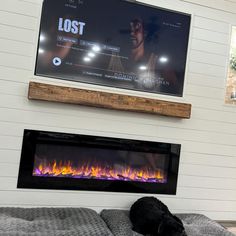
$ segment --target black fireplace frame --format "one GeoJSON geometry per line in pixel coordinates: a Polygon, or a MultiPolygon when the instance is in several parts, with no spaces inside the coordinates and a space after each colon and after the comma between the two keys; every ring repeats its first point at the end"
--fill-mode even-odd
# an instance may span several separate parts
{"type": "Polygon", "coordinates": [[[169,194],[174,195],[176,194],[178,174],[181,144],[175,144],[156,142],[145,141],[95,136],[54,132],[31,130],[25,129],[24,134],[18,178],[17,188],[45,189],[97,191],[120,192],[147,193],[162,194],[169,194]],[[109,148],[120,150],[124,150],[141,151],[145,150],[151,152],[166,153],[168,149],[170,157],[168,172],[168,179],[167,183],[152,183],[132,181],[122,181],[118,180],[112,181],[108,180],[68,178],[60,177],[47,177],[33,176],[33,170],[35,154],[35,151],[37,143],[44,143],[45,141],[63,145],[80,145],[90,147],[104,147],[109,145],[109,148]],[[173,150],[174,145],[175,152],[171,151],[171,146],[173,150]]]}

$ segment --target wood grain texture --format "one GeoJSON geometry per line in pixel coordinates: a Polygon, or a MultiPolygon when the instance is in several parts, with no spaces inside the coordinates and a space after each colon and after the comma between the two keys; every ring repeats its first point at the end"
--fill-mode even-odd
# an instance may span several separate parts
{"type": "Polygon", "coordinates": [[[65,103],[76,104],[97,107],[128,111],[148,113],[181,118],[185,118],[189,119],[191,114],[191,104],[182,103],[165,101],[140,97],[111,93],[89,90],[67,87],[34,82],[30,82],[29,85],[28,98],[30,99],[65,103]]]}

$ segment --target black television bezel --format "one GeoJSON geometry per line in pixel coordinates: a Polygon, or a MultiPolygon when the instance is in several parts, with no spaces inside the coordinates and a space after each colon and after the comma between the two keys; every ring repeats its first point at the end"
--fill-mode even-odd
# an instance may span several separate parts
{"type": "MultiPolygon", "coordinates": [[[[186,59],[184,69],[184,76],[183,81],[182,94],[180,95],[168,93],[160,92],[149,91],[145,91],[128,88],[118,87],[110,85],[96,83],[84,81],[81,80],[77,81],[68,77],[63,78],[64,73],[60,75],[62,76],[56,76],[41,74],[37,74],[36,71],[38,62],[38,58],[40,43],[40,34],[42,25],[42,21],[43,5],[45,0],[43,0],[41,9],[38,36],[37,46],[35,58],[34,72],[34,76],[38,77],[36,76],[47,78],[62,80],[71,82],[75,83],[79,83],[97,86],[101,88],[105,88],[120,89],[124,91],[129,91],[129,90],[140,93],[140,92],[145,94],[148,93],[159,95],[178,97],[183,97],[184,93],[185,84],[187,67],[188,61],[189,48],[191,31],[192,18],[192,14],[190,13],[183,12],[178,10],[174,10],[163,7],[157,6],[151,4],[140,2],[136,0],[118,0],[116,1],[127,2],[131,4],[138,5],[139,5],[155,9],[157,9],[169,12],[176,13],[183,15],[189,16],[190,20],[189,22],[188,39],[186,47],[186,59]]],[[[83,77],[81,74],[79,77],[83,77]]]]}
{"type": "Polygon", "coordinates": [[[59,138],[56,143],[60,142],[60,137],[64,143],[65,139],[72,144],[77,145],[81,142],[81,138],[89,145],[97,140],[101,140],[103,143],[100,145],[107,145],[107,141],[116,148],[125,145],[124,150],[131,149],[136,151],[140,150],[140,145],[154,145],[153,146],[164,144],[160,142],[155,142],[135,140],[115,138],[111,138],[99,136],[94,136],[77,134],[73,134],[32,130],[24,129],[24,137],[22,145],[22,150],[18,177],[17,188],[38,189],[71,190],[96,191],[121,192],[141,193],[168,194],[175,195],[177,187],[179,164],[181,144],[170,144],[173,145],[177,145],[179,155],[171,153],[169,155],[175,155],[175,172],[169,172],[167,183],[163,183],[159,184],[153,183],[121,181],[115,180],[117,181],[89,179],[77,179],[60,177],[45,177],[33,176],[34,159],[34,155],[36,147],[36,142],[42,138],[48,138],[53,143],[52,136],[59,138]]]}

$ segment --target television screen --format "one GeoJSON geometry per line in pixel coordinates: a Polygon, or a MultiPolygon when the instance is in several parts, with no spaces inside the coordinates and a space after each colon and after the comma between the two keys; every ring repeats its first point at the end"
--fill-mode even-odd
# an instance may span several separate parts
{"type": "Polygon", "coordinates": [[[35,74],[40,76],[44,76],[61,79],[126,89],[133,90],[178,96],[182,96],[183,92],[188,42],[191,16],[190,15],[150,6],[135,2],[130,2],[122,0],[44,0],[43,5],[35,74]]]}

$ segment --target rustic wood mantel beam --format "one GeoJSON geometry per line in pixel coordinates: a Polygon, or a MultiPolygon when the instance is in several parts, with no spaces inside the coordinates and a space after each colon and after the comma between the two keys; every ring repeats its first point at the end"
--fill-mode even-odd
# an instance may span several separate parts
{"type": "Polygon", "coordinates": [[[124,95],[120,94],[97,91],[67,87],[48,84],[34,82],[29,83],[28,99],[48,101],[82,105],[89,106],[105,108],[129,111],[156,114],[173,117],[184,118],[189,119],[191,114],[191,104],[172,102],[155,99],[146,98],[135,96],[124,95]]]}

